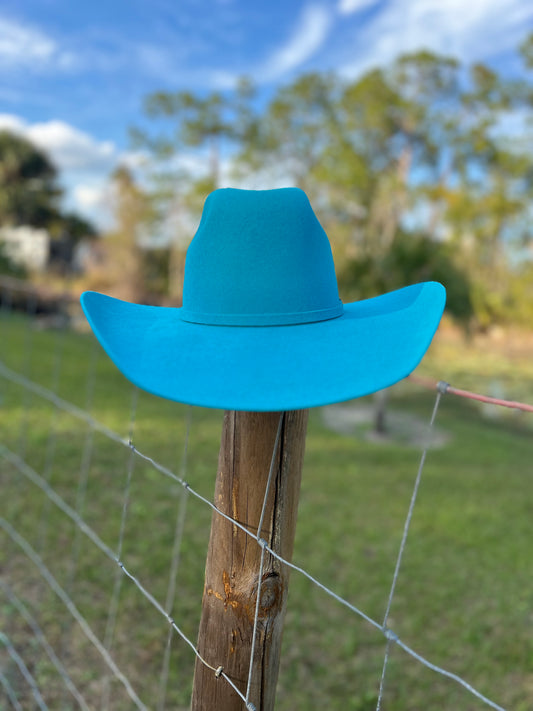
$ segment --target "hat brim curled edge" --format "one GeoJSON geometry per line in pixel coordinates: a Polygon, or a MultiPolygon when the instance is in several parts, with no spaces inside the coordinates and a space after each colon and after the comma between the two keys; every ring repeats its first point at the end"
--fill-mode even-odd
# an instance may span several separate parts
{"type": "Polygon", "coordinates": [[[440,321],[445,303],[445,288],[437,282],[426,282],[407,287],[373,298],[344,305],[344,315],[330,320],[298,325],[251,327],[201,325],[182,321],[179,308],[137,305],[93,292],[85,292],[81,298],[82,307],[97,338],[118,369],[138,387],[163,398],[204,407],[250,411],[278,411],[300,409],[345,401],[375,392],[391,385],[406,377],[416,368],[429,346],[440,321]]]}

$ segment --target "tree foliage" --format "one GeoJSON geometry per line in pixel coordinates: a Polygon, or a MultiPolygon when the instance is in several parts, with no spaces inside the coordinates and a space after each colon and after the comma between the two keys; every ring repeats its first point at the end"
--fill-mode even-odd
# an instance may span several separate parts
{"type": "Polygon", "coordinates": [[[146,282],[144,270],[145,256],[141,243],[150,218],[150,202],[127,168],[119,166],[111,176],[110,187],[110,196],[113,209],[113,225],[109,231],[104,234],[100,243],[95,263],[89,267],[85,280],[85,288],[102,290],[119,298],[132,301],[142,301],[146,295],[146,282]]]}
{"type": "Polygon", "coordinates": [[[516,301],[529,291],[515,286],[530,271],[518,267],[531,253],[533,241],[530,212],[533,183],[533,160],[530,127],[522,118],[533,104],[533,90],[526,70],[533,68],[533,35],[519,48],[525,69],[521,79],[509,79],[483,63],[464,66],[457,59],[423,51],[407,54],[350,82],[330,73],[309,73],[278,89],[267,104],[259,109],[250,82],[243,82],[234,92],[204,94],[159,92],[147,98],[146,110],[151,119],[165,122],[165,136],[148,131],[139,137],[152,154],[174,159],[195,146],[207,156],[205,171],[182,186],[183,206],[197,205],[198,195],[233,180],[261,186],[288,184],[300,186],[307,192],[332,241],[343,294],[368,295],[432,277],[448,287],[448,309],[455,318],[484,327],[498,321],[533,318],[533,305],[526,309],[516,301]],[[231,165],[233,178],[221,167],[231,165]]]}
{"type": "Polygon", "coordinates": [[[61,192],[57,180],[57,171],[45,153],[21,136],[6,130],[0,130],[0,224],[12,226],[29,225],[36,227],[47,227],[58,217],[61,192]]]}
{"type": "MultiPolygon", "coordinates": [[[[0,227],[10,227],[27,226],[46,229],[50,239],[49,268],[67,273],[71,268],[75,245],[85,238],[92,238],[96,236],[96,229],[89,221],[72,212],[64,212],[61,207],[62,190],[59,186],[59,176],[57,170],[47,154],[22,136],[7,130],[0,130],[0,227]]],[[[13,272],[14,268],[6,259],[5,254],[0,260],[0,270],[4,273],[13,272]]]]}
{"type": "Polygon", "coordinates": [[[427,235],[399,230],[395,235],[388,250],[382,254],[365,253],[359,257],[349,260],[339,275],[340,286],[350,298],[366,298],[411,284],[426,281],[436,281],[446,285],[447,293],[447,309],[451,316],[466,328],[474,314],[474,305],[471,292],[471,284],[467,272],[457,264],[451,245],[441,242],[437,242],[427,235]]]}

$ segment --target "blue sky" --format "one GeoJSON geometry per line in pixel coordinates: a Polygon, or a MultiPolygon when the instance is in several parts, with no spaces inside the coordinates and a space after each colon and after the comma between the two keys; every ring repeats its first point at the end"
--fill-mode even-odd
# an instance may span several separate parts
{"type": "Polygon", "coordinates": [[[519,71],[515,48],[533,28],[533,1],[525,0],[269,0],[2,0],[0,7],[0,126],[19,131],[47,150],[61,171],[69,205],[98,220],[105,212],[106,179],[115,165],[131,156],[127,127],[139,122],[143,96],[158,89],[224,90],[231,87],[244,73],[253,79],[265,97],[303,71],[333,70],[346,77],[356,77],[370,67],[386,63],[402,52],[425,48],[454,55],[465,62],[484,61],[509,74],[519,71]]]}

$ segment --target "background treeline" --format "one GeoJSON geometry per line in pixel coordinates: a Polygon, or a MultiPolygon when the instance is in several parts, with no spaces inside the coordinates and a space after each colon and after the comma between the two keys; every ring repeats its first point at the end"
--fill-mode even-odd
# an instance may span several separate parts
{"type": "Polygon", "coordinates": [[[0,130],[0,274],[13,274],[24,277],[24,268],[9,258],[2,236],[2,229],[29,227],[46,230],[50,238],[50,266],[61,272],[67,271],[72,259],[73,250],[78,242],[85,238],[94,238],[97,234],[95,228],[90,222],[74,212],[64,210],[61,205],[63,191],[60,184],[58,171],[49,156],[23,136],[8,130],[0,130]]]}
{"type": "MultiPolygon", "coordinates": [[[[137,300],[178,302],[185,250],[195,228],[206,194],[224,184],[255,188],[295,185],[305,189],[332,242],[342,296],[347,299],[362,298],[419,280],[436,279],[448,286],[448,312],[467,327],[485,328],[496,323],[533,324],[533,264],[531,210],[533,190],[533,148],[531,114],[533,103],[533,34],[518,50],[521,67],[516,79],[505,76],[482,64],[464,65],[457,60],[424,51],[399,57],[394,63],[350,80],[328,73],[307,74],[282,87],[266,101],[245,78],[229,93],[157,92],[145,98],[142,124],[130,130],[138,161],[134,171],[121,166],[112,177],[114,227],[100,245],[99,257],[85,275],[86,285],[109,290],[137,300]]],[[[0,202],[0,219],[5,220],[6,207],[0,202]]]]}

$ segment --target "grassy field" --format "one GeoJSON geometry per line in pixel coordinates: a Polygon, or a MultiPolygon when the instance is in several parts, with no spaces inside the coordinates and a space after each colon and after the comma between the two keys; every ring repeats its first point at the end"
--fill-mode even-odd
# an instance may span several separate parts
{"type": "MultiPolygon", "coordinates": [[[[533,708],[533,484],[533,417],[486,409],[452,396],[444,396],[436,422],[443,445],[429,452],[389,622],[403,641],[431,661],[459,675],[501,706],[519,711],[533,708]]],[[[379,622],[383,617],[420,454],[402,430],[379,442],[366,437],[370,425],[364,421],[342,433],[325,426],[325,410],[311,411],[294,561],[379,622]]],[[[21,386],[0,378],[0,441],[44,477],[114,551],[117,547],[130,452],[21,386]]],[[[278,710],[322,709],[364,711],[375,709],[385,645],[381,634],[296,573],[292,577],[279,684],[278,710]]],[[[78,708],[5,589],[5,584],[28,606],[91,708],[98,708],[107,692],[112,710],[133,708],[120,683],[106,681],[105,665],[35,567],[8,536],[1,532],[0,567],[4,589],[0,591],[0,628],[23,657],[50,709],[78,708]]],[[[90,412],[95,419],[127,438],[130,429],[132,389],[87,335],[42,329],[23,317],[5,313],[0,324],[0,357],[8,367],[57,392],[60,397],[90,412]]],[[[117,571],[115,566],[10,461],[0,458],[1,514],[31,544],[102,640],[117,571]]],[[[176,519],[184,489],[145,462],[135,461],[121,558],[160,602],[166,599],[176,519]]],[[[462,387],[533,402],[533,346],[522,337],[497,335],[467,344],[446,328],[432,347],[419,372],[462,387]]],[[[122,582],[111,653],[148,708],[157,708],[168,624],[128,580],[122,582]]],[[[383,711],[474,710],[489,708],[453,682],[427,670],[400,649],[393,648],[388,671],[383,711]]],[[[194,641],[199,618],[210,509],[189,496],[173,616],[194,641]]],[[[175,472],[180,471],[186,424],[186,408],[141,393],[137,404],[134,440],[138,448],[175,472]]],[[[193,408],[186,479],[200,494],[212,498],[223,413],[193,408]]],[[[165,709],[187,709],[195,663],[190,649],[174,635],[165,709]]],[[[406,381],[392,389],[390,411],[414,429],[428,422],[435,395],[406,381]]],[[[26,711],[34,708],[31,693],[5,650],[0,649],[1,667],[26,711]]],[[[345,404],[347,417],[369,401],[345,404]]],[[[11,707],[0,687],[0,709],[11,707]]]]}

